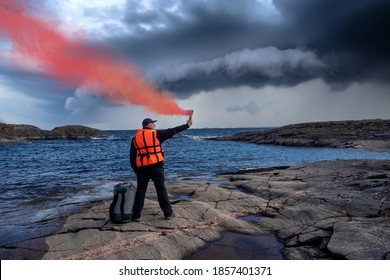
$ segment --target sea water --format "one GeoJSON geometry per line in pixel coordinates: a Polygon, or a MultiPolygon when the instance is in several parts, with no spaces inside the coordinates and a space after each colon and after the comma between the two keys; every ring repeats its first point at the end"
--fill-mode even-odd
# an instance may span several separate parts
{"type": "MultiPolygon", "coordinates": [[[[129,165],[129,150],[131,138],[135,133],[134,129],[126,131],[108,131],[109,137],[105,139],[77,140],[45,140],[27,141],[16,144],[0,146],[0,192],[0,247],[10,246],[14,243],[48,234],[60,220],[71,212],[92,202],[111,198],[114,185],[120,182],[134,181],[135,177],[129,165]]],[[[168,180],[192,178],[205,181],[222,172],[231,172],[250,168],[295,165],[321,160],[344,159],[390,159],[390,152],[374,152],[350,149],[291,147],[268,145],[259,145],[241,142],[223,141],[213,141],[208,138],[231,135],[242,130],[259,130],[262,128],[241,128],[239,129],[191,129],[184,131],[163,143],[166,176],[168,180]]]]}

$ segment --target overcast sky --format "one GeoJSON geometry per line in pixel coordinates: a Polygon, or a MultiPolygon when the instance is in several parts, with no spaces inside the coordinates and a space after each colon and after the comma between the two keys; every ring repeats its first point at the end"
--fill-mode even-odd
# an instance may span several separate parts
{"type": "MultiPolygon", "coordinates": [[[[194,127],[254,127],[277,126],[300,122],[376,118],[390,119],[390,18],[390,0],[197,0],[97,0],[93,1],[71,0],[29,1],[29,6],[34,7],[43,3],[43,8],[31,9],[36,17],[43,17],[49,14],[57,19],[59,32],[68,32],[67,36],[76,36],[81,31],[87,39],[84,44],[104,46],[111,52],[123,55],[156,89],[172,92],[181,108],[194,109],[194,127]]],[[[2,32],[0,20],[0,122],[31,124],[46,129],[68,124],[80,124],[103,129],[137,129],[145,116],[158,119],[157,128],[164,128],[181,124],[186,121],[186,116],[161,116],[150,112],[142,106],[112,103],[106,98],[89,93],[81,84],[72,86],[63,84],[35,69],[33,65],[26,65],[26,69],[15,68],[9,61],[13,46],[6,34],[2,32]]],[[[0,10],[12,0],[0,0],[0,10]]]]}

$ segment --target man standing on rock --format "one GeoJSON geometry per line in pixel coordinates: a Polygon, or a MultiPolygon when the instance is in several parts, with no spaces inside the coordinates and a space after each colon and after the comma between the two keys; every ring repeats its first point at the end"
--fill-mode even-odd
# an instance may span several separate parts
{"type": "Polygon", "coordinates": [[[140,221],[142,209],[143,209],[147,187],[150,179],[154,182],[160,207],[164,214],[165,219],[170,220],[174,215],[165,186],[164,163],[164,153],[161,146],[162,143],[174,135],[191,127],[192,123],[192,110],[190,116],[186,124],[164,130],[155,130],[155,122],[158,122],[149,118],[144,119],[142,123],[143,128],[138,130],[132,140],[130,151],[130,160],[131,166],[135,173],[137,178],[137,187],[133,209],[132,220],[136,222],[140,221]]]}

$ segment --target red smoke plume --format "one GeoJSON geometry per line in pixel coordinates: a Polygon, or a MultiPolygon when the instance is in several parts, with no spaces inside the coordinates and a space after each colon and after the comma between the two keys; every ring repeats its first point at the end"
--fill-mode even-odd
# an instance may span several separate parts
{"type": "Polygon", "coordinates": [[[65,36],[53,27],[59,22],[45,22],[28,13],[26,1],[0,0],[0,36],[4,35],[12,44],[12,62],[18,66],[23,67],[26,63],[26,59],[37,64],[46,73],[55,79],[77,86],[81,85],[94,95],[103,95],[115,103],[124,103],[144,106],[151,111],[159,114],[172,115],[188,115],[188,111],[181,109],[171,94],[167,92],[160,93],[138,73],[137,69],[121,57],[102,48],[97,49],[71,39],[65,36]]]}

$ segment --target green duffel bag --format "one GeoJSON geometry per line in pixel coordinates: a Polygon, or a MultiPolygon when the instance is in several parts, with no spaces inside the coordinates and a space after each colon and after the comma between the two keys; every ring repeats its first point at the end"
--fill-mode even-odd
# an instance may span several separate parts
{"type": "Polygon", "coordinates": [[[114,186],[114,195],[113,200],[110,206],[109,211],[110,221],[114,223],[126,223],[131,221],[132,215],[132,210],[134,202],[135,197],[136,187],[131,183],[121,183],[114,186]]]}

